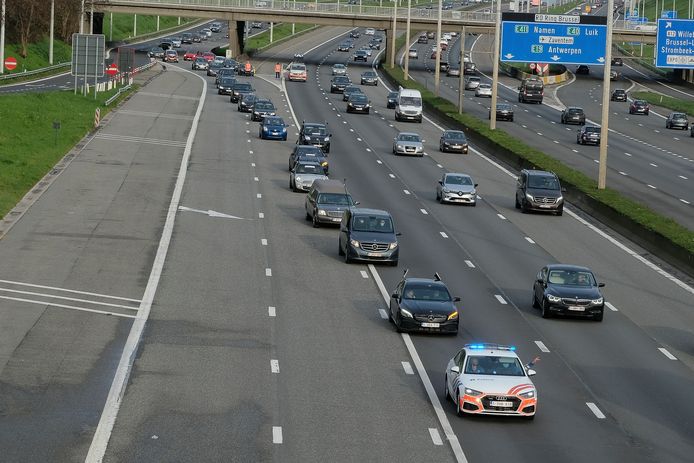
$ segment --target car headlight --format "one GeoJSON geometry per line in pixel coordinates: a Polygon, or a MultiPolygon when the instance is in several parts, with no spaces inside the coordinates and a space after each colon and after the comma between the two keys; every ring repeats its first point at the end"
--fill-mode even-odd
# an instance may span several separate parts
{"type": "Polygon", "coordinates": [[[357,249],[360,245],[359,241],[357,240],[352,239],[351,238],[350,243],[353,247],[357,247],[357,249]]]}
{"type": "Polygon", "coordinates": [[[266,126],[263,126],[263,131],[267,131],[270,129],[266,126]]]}
{"type": "Polygon", "coordinates": [[[518,395],[523,398],[526,399],[535,397],[535,390],[530,390],[519,394],[518,395]]]}
{"type": "Polygon", "coordinates": [[[468,395],[475,397],[477,397],[483,395],[483,392],[482,392],[469,388],[466,387],[464,390],[465,394],[468,395]]]}
{"type": "Polygon", "coordinates": [[[282,130],[283,133],[287,131],[286,127],[283,127],[282,130]]]}
{"type": "Polygon", "coordinates": [[[399,150],[404,150],[404,145],[399,144],[395,146],[397,147],[396,148],[399,150]]]}
{"type": "Polygon", "coordinates": [[[413,318],[413,317],[412,313],[405,309],[401,308],[400,307],[400,311],[401,315],[409,318],[413,318]]]}
{"type": "Polygon", "coordinates": [[[302,182],[302,178],[300,176],[296,176],[295,178],[295,182],[300,183],[302,182]]]}
{"type": "Polygon", "coordinates": [[[310,137],[309,135],[305,135],[304,138],[306,141],[310,141],[310,137]]]}
{"type": "Polygon", "coordinates": [[[455,311],[448,315],[447,320],[453,320],[458,318],[458,311],[455,311]]]}
{"type": "Polygon", "coordinates": [[[348,103],[349,108],[350,107],[353,107],[353,104],[352,103],[348,103]]]}
{"type": "Polygon", "coordinates": [[[398,243],[396,242],[392,242],[394,243],[390,243],[389,248],[391,250],[396,249],[398,247],[398,243]]]}
{"type": "Polygon", "coordinates": [[[561,301],[561,297],[559,297],[552,295],[547,295],[547,299],[551,302],[559,302],[561,301]]]}
{"type": "Polygon", "coordinates": [[[601,296],[600,298],[592,300],[592,304],[594,304],[599,305],[603,303],[603,299],[601,296]]]}
{"type": "Polygon", "coordinates": [[[452,191],[450,190],[449,189],[444,187],[443,189],[442,187],[442,192],[446,194],[450,193],[452,191]]]}
{"type": "Polygon", "coordinates": [[[367,104],[366,103],[365,108],[369,108],[370,106],[371,105],[367,104]]]}
{"type": "Polygon", "coordinates": [[[449,146],[450,144],[450,142],[446,141],[445,141],[442,143],[446,146],[449,146]]]}
{"type": "Polygon", "coordinates": [[[330,141],[330,137],[326,136],[324,139],[324,142],[328,142],[330,141]]]}
{"type": "Polygon", "coordinates": [[[322,216],[326,216],[327,215],[325,210],[319,209],[318,211],[318,215],[322,216]]]}
{"type": "Polygon", "coordinates": [[[557,196],[557,202],[560,202],[564,200],[562,199],[564,199],[562,195],[561,194],[558,198],[557,196]]]}
{"type": "Polygon", "coordinates": [[[526,193],[526,198],[530,200],[531,201],[535,200],[534,199],[534,198],[530,193],[526,193]]]}

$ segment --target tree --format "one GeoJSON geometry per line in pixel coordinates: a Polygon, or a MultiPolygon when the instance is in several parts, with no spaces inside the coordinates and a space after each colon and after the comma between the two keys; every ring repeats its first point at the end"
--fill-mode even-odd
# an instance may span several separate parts
{"type": "Polygon", "coordinates": [[[20,56],[26,58],[28,54],[28,45],[35,38],[36,22],[40,15],[40,0],[8,0],[6,6],[6,16],[8,35],[11,41],[17,41],[20,45],[20,56]]]}

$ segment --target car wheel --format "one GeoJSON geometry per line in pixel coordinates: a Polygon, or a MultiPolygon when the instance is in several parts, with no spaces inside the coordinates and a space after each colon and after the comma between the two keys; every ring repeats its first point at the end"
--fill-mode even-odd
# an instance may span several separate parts
{"type": "Polygon", "coordinates": [[[515,208],[520,210],[521,206],[518,200],[517,195],[515,198],[515,208]]]}
{"type": "Polygon", "coordinates": [[[528,212],[528,208],[526,199],[524,198],[521,203],[520,206],[521,206],[521,210],[523,213],[527,213],[528,212]]]}
{"type": "Polygon", "coordinates": [[[445,149],[441,143],[440,143],[439,147],[439,151],[444,152],[445,152],[445,149]]]}
{"type": "Polygon", "coordinates": [[[594,321],[598,322],[602,322],[603,320],[604,311],[601,311],[601,312],[593,317],[594,321]]]}
{"type": "Polygon", "coordinates": [[[344,256],[345,254],[343,250],[342,249],[341,243],[338,243],[338,255],[340,256],[344,256]]]}
{"type": "Polygon", "coordinates": [[[352,261],[352,259],[349,255],[349,251],[347,250],[346,249],[344,253],[343,251],[344,259],[345,263],[350,264],[352,261]]]}
{"type": "Polygon", "coordinates": [[[460,393],[456,393],[456,398],[455,396],[456,402],[456,415],[459,417],[463,417],[464,415],[464,413],[460,405],[459,394],[460,393]]]}
{"type": "Polygon", "coordinates": [[[312,220],[312,224],[314,228],[319,228],[320,226],[320,224],[317,219],[317,215],[314,214],[312,220]]]}
{"type": "Polygon", "coordinates": [[[542,303],[541,310],[541,316],[546,319],[551,317],[551,314],[547,302],[544,298],[542,303]]]}
{"type": "Polygon", "coordinates": [[[289,184],[289,188],[293,191],[295,191],[294,185],[292,180],[290,178],[289,184]]]}
{"type": "Polygon", "coordinates": [[[309,211],[306,211],[305,216],[305,220],[309,221],[310,219],[311,221],[311,215],[307,212],[309,211]]]}
{"type": "Polygon", "coordinates": [[[532,300],[532,307],[536,309],[539,309],[540,307],[535,296],[535,292],[533,287],[532,300]]]}
{"type": "Polygon", "coordinates": [[[402,333],[403,331],[403,330],[400,325],[399,321],[401,316],[397,315],[394,318],[394,323],[396,332],[398,333],[402,333]]]}
{"type": "Polygon", "coordinates": [[[561,206],[557,209],[556,214],[558,216],[562,216],[563,214],[563,205],[561,206]]]}
{"type": "Polygon", "coordinates": [[[445,401],[449,400],[451,398],[450,394],[448,390],[447,382],[448,382],[447,374],[446,373],[444,380],[445,378],[444,385],[444,395],[445,401]]]}

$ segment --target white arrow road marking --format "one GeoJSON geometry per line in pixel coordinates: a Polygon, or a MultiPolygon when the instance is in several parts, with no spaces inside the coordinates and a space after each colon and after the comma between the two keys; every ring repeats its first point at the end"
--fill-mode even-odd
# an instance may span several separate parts
{"type": "Polygon", "coordinates": [[[225,218],[243,220],[249,220],[244,218],[215,211],[211,210],[201,210],[187,207],[183,206],[179,206],[179,211],[183,211],[194,212],[207,215],[211,217],[221,218],[225,218]]]}

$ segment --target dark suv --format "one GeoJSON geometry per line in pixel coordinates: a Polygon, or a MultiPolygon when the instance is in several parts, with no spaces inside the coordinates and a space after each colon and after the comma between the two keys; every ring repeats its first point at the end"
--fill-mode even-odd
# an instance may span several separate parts
{"type": "Polygon", "coordinates": [[[629,110],[629,114],[642,114],[649,115],[650,106],[647,101],[643,100],[633,100],[630,105],[629,110]]]}
{"type": "Polygon", "coordinates": [[[579,107],[568,107],[562,110],[561,117],[561,124],[567,124],[572,123],[574,124],[585,125],[585,114],[583,109],[579,107]]]}
{"type": "Polygon", "coordinates": [[[354,202],[345,185],[342,181],[330,179],[320,179],[313,182],[310,192],[306,195],[305,204],[306,220],[310,220],[315,228],[319,227],[322,224],[340,224],[345,210],[358,204],[358,202],[354,202]]]}
{"type": "Polygon", "coordinates": [[[627,100],[627,92],[623,89],[616,89],[612,92],[611,96],[611,100],[614,101],[621,101],[626,102],[627,100]]]}
{"type": "Polygon", "coordinates": [[[312,145],[321,148],[325,153],[329,153],[330,151],[331,134],[328,132],[327,123],[320,123],[310,122],[308,123],[304,121],[302,124],[299,135],[299,139],[297,143],[301,145],[312,145]]]}
{"type": "Polygon", "coordinates": [[[331,81],[331,87],[330,89],[331,93],[342,93],[347,86],[351,85],[351,79],[347,76],[338,75],[334,77],[331,81]]]}
{"type": "Polygon", "coordinates": [[[515,207],[525,212],[532,210],[553,212],[557,215],[562,215],[564,202],[561,185],[557,176],[552,172],[524,169],[518,177],[516,190],[515,203],[515,207]]]}
{"type": "Polygon", "coordinates": [[[597,126],[585,126],[578,130],[577,137],[577,143],[582,145],[589,144],[593,144],[598,145],[601,141],[601,128],[597,126]]]}
{"type": "Polygon", "coordinates": [[[363,261],[385,262],[397,267],[399,256],[399,248],[397,238],[392,217],[387,211],[363,208],[350,208],[345,210],[340,225],[338,254],[345,257],[345,262],[349,263],[356,260],[363,261]]]}

